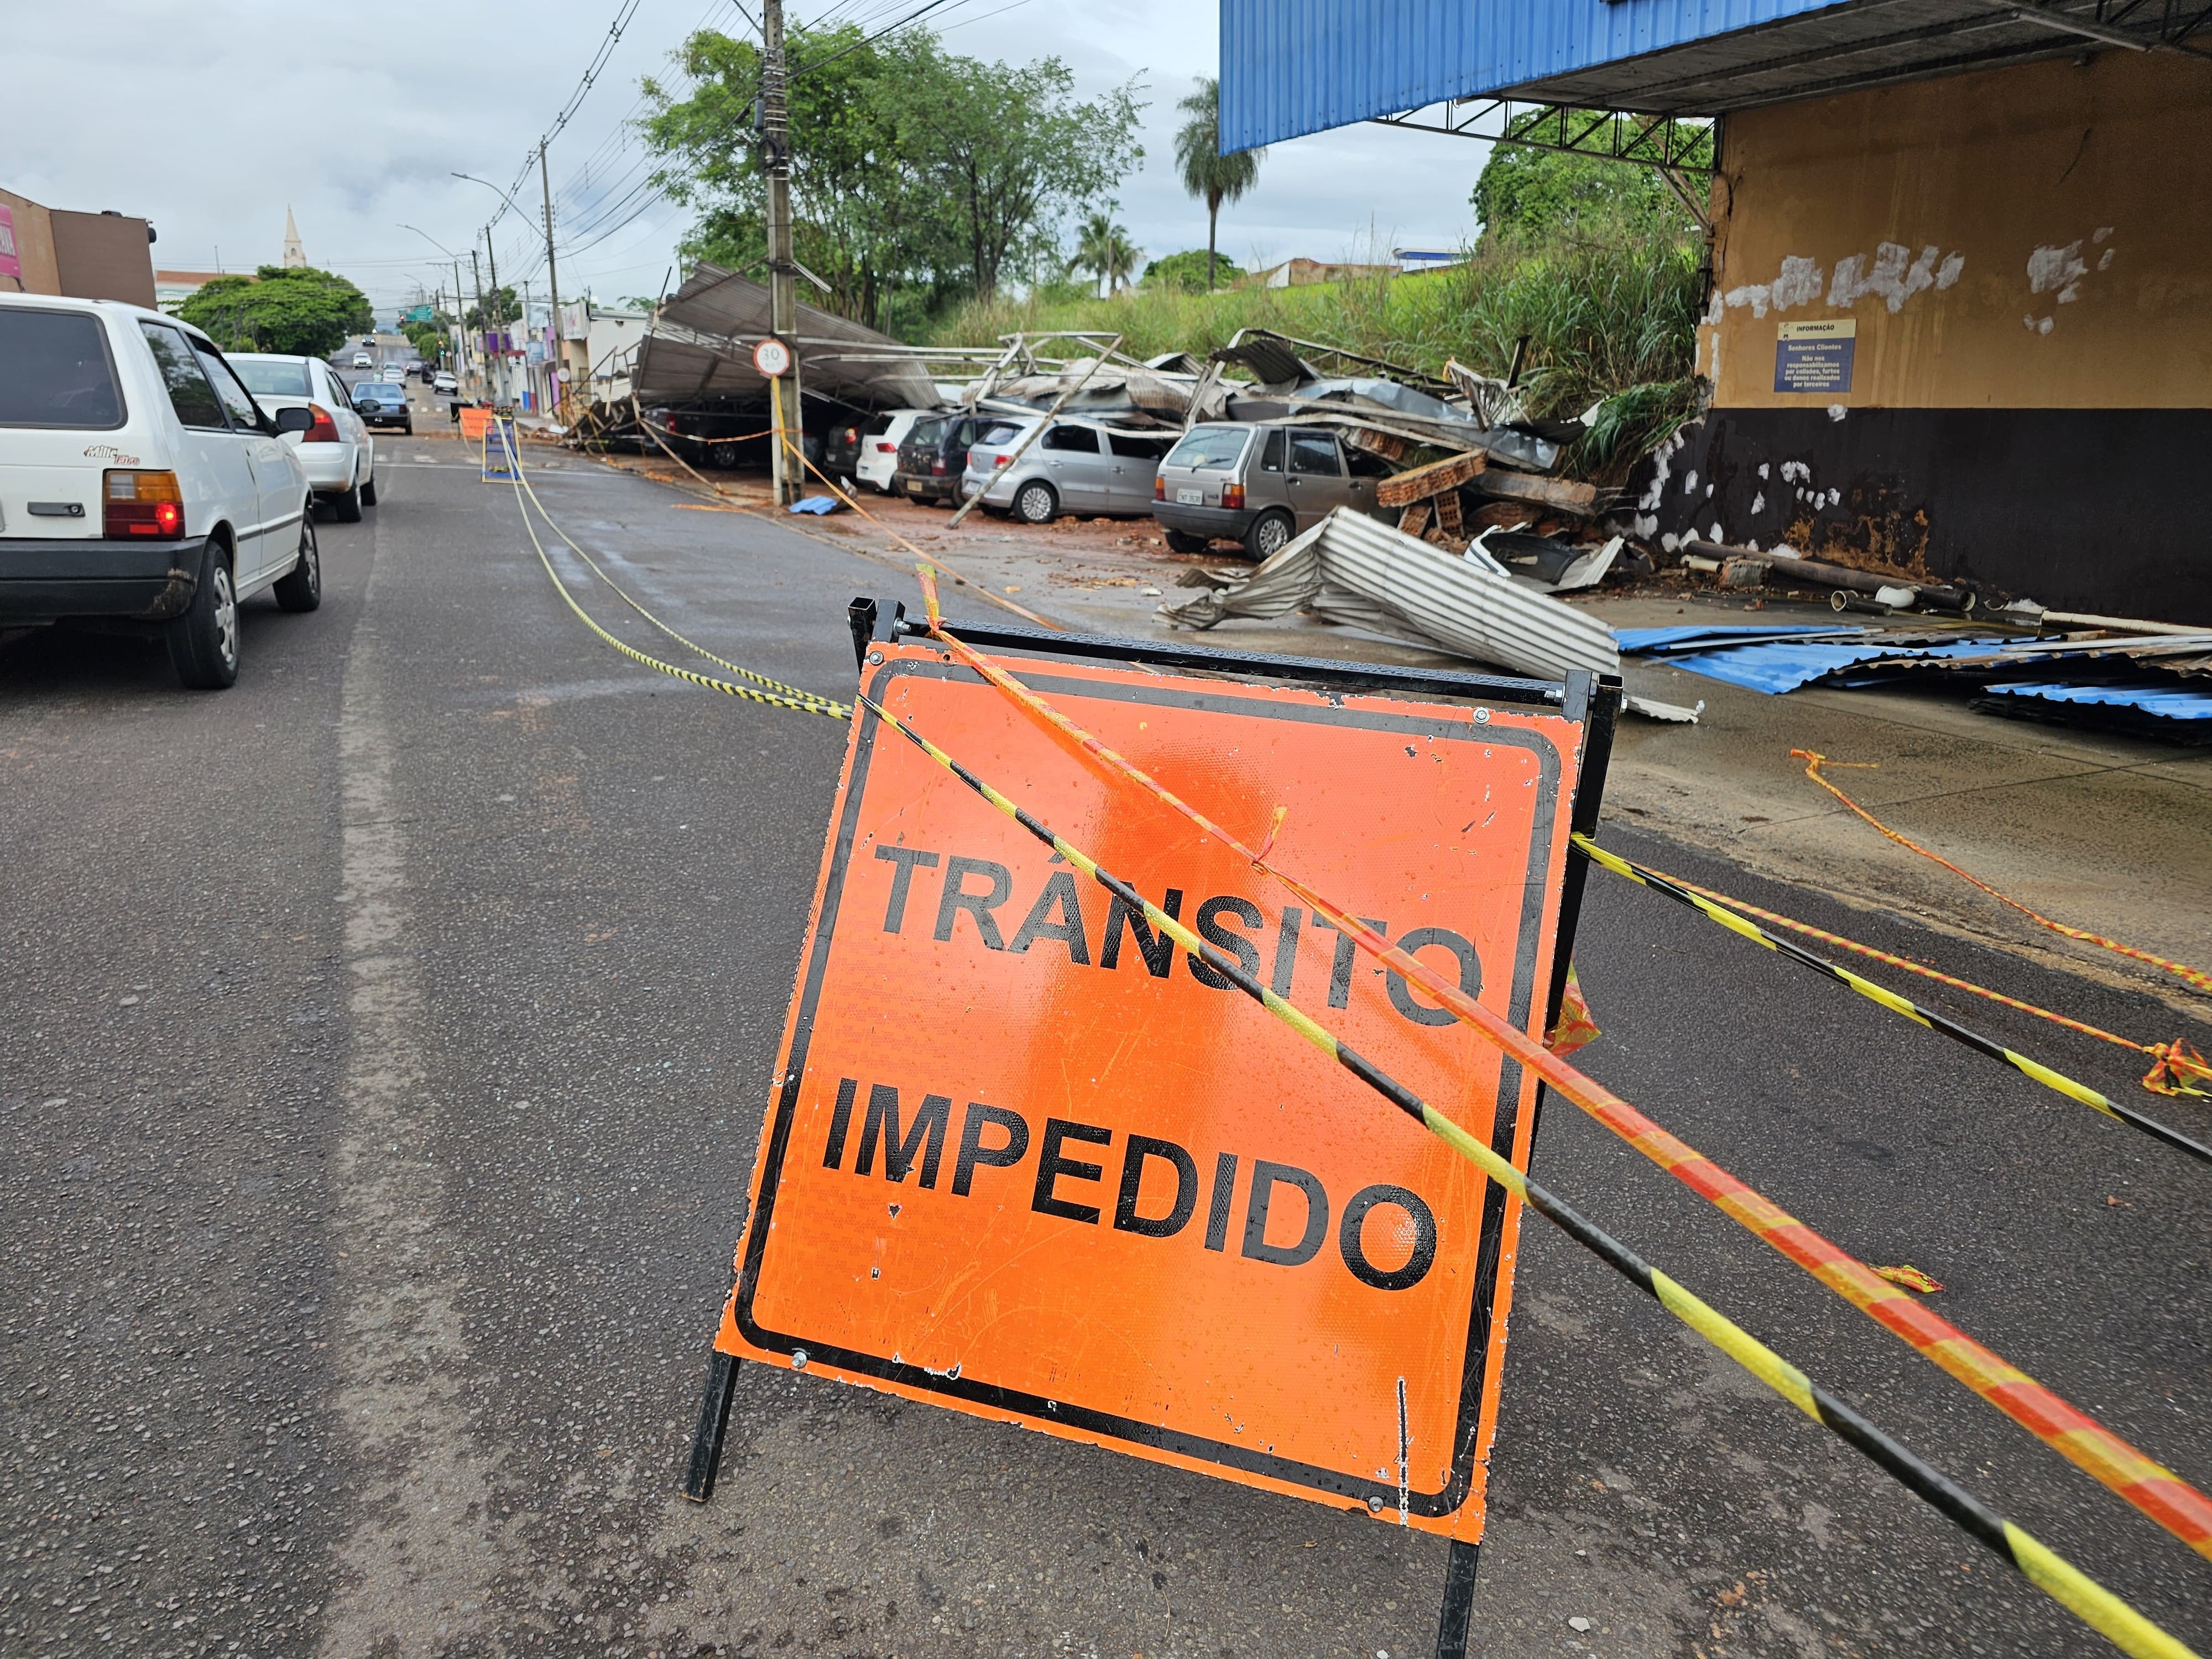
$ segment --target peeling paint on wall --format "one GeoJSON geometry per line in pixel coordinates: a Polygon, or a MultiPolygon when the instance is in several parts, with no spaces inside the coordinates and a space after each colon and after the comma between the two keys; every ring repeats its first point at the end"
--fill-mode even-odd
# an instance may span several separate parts
{"type": "MultiPolygon", "coordinates": [[[[2039,246],[2030,252],[2026,264],[2031,295],[2054,294],[2053,307],[2075,303],[2081,296],[2082,281],[2092,273],[2083,254],[2084,240],[2080,239],[2062,246],[2039,246]]],[[[2032,311],[2022,317],[2028,331],[2046,337],[2054,330],[2056,310],[2039,317],[2032,311]]],[[[2098,227],[2087,240],[2092,246],[2102,246],[2113,233],[2113,226],[2098,227]]],[[[2109,269],[2118,250],[2104,246],[2095,268],[2099,272],[2109,269]]]]}
{"type": "Polygon", "coordinates": [[[1763,319],[1770,309],[1779,312],[1821,301],[1824,289],[1828,307],[1848,310],[1869,294],[1883,298],[1890,313],[1897,313],[1911,296],[1931,289],[1940,291],[1954,287],[1964,271],[1965,256],[1954,252],[1945,257],[1936,245],[1924,246],[1917,259],[1905,245],[1882,241],[1873,256],[1853,254],[1838,260],[1825,282],[1819,261],[1803,255],[1784,255],[1779,275],[1770,283],[1742,284],[1712,295],[1705,321],[1717,325],[1729,308],[1749,308],[1754,319],[1763,319]]]}

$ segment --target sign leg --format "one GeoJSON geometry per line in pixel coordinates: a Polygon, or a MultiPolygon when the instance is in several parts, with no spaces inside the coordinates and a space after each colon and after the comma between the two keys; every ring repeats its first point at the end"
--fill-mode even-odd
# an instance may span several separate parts
{"type": "Polygon", "coordinates": [[[1465,1659],[1473,1595],[1475,1586],[1480,1545],[1455,1540],[1450,1544],[1435,1659],[1465,1659]]]}
{"type": "Polygon", "coordinates": [[[717,1476],[738,1364],[736,1358],[718,1350],[713,1352],[684,1486],[684,1495],[694,1503],[705,1504],[711,1499],[717,1476]]]}

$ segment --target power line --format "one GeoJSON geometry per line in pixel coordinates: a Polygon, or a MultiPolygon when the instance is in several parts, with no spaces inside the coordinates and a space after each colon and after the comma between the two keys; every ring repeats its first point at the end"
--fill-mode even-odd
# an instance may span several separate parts
{"type": "MultiPolygon", "coordinates": [[[[522,188],[544,142],[559,133],[582,104],[641,1],[623,0],[611,27],[575,88],[544,136],[540,146],[533,148],[525,159],[514,184],[504,194],[508,199],[522,188]]],[[[497,224],[513,204],[507,200],[488,224],[486,230],[497,224]]]]}

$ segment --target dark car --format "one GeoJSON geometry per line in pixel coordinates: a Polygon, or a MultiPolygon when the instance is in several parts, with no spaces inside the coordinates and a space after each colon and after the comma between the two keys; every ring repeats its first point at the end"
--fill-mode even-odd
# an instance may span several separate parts
{"type": "Polygon", "coordinates": [[[836,425],[824,436],[820,465],[841,487],[850,488],[854,483],[869,423],[855,422],[836,425]]]}
{"type": "Polygon", "coordinates": [[[349,389],[354,407],[365,424],[371,426],[397,426],[408,434],[412,434],[411,411],[404,384],[363,380],[349,389]]]}
{"type": "Polygon", "coordinates": [[[1006,423],[1004,416],[956,415],[918,421],[899,447],[896,471],[890,493],[947,504],[956,497],[970,447],[992,428],[1006,423]]]}
{"type": "MultiPolygon", "coordinates": [[[[670,453],[691,466],[726,470],[743,468],[769,469],[773,460],[767,410],[758,407],[713,405],[686,408],[652,405],[642,410],[643,423],[652,435],[641,436],[641,451],[648,455],[670,453]]],[[[800,443],[806,460],[823,466],[824,440],[819,433],[805,432],[800,443]]],[[[810,489],[819,483],[811,468],[805,472],[810,489]]]]}

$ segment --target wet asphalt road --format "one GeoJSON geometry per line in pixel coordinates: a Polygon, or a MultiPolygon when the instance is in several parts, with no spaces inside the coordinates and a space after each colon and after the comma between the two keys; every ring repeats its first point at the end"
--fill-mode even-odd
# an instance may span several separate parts
{"type": "MultiPolygon", "coordinates": [[[[0,920],[7,1017],[0,1024],[0,1654],[1421,1655],[1431,1650],[1444,1547],[1360,1518],[802,1377],[743,1370],[720,1495],[704,1510],[675,1498],[842,752],[836,724],[702,693],[632,666],[591,639],[553,597],[503,489],[478,483],[451,442],[392,440],[368,523],[322,527],[327,599],[308,617],[247,607],[241,683],[221,696],[178,692],[160,650],[123,639],[46,635],[0,648],[0,920]]],[[[1840,994],[1652,896],[1596,878],[1577,959],[1606,1038],[1584,1055],[1593,1072],[1863,1259],[1932,1272],[1947,1315],[2199,1485],[2212,1485],[2211,1176],[2154,1145],[1840,994]]],[[[2108,1648],[1533,1219],[1526,1229],[1471,1650],[1497,1656],[2096,1654],[2108,1648]]],[[[1556,1102],[1535,1152],[1540,1176],[2185,1639],[2212,1647],[2212,1569],[1556,1102]]],[[[540,485],[555,513],[674,621],[735,660],[832,695],[852,684],[846,599],[907,591],[896,572],[739,514],[696,511],[641,480],[572,463],[540,485]]],[[[1753,881],[1626,822],[1607,839],[1682,873],[2148,1038],[2181,1029],[2165,1007],[1753,881]]],[[[1976,1007],[1957,1012],[2204,1137],[2212,1111],[2142,1094],[2129,1055],[1976,1007]]]]}

